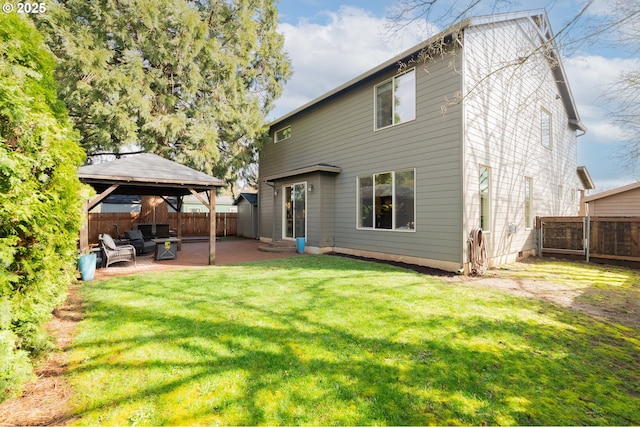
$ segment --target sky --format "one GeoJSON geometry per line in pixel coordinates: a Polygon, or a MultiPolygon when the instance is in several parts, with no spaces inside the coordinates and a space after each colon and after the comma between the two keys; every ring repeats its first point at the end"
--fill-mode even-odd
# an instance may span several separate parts
{"type": "MultiPolygon", "coordinates": [[[[293,73],[269,118],[273,120],[303,105],[428,38],[436,30],[443,30],[447,22],[437,19],[445,14],[438,9],[431,16],[432,22],[417,21],[395,33],[390,30],[389,19],[396,5],[395,0],[279,0],[277,4],[280,19],[279,30],[285,37],[285,49],[292,63],[293,73]]],[[[634,57],[625,50],[599,44],[585,43],[561,47],[565,69],[581,121],[587,128],[586,134],[578,138],[578,165],[586,166],[596,186],[593,194],[640,180],[640,173],[625,166],[621,156],[624,152],[624,131],[608,115],[605,97],[610,87],[618,78],[621,71],[640,68],[640,58],[634,57]]],[[[583,0],[499,0],[482,0],[473,13],[474,16],[502,12],[541,9],[547,10],[552,29],[557,36],[564,34],[562,30],[581,8],[583,0]]],[[[595,0],[593,11],[597,14],[599,6],[605,9],[611,5],[605,0],[595,0]]],[[[571,29],[574,34],[584,30],[579,23],[571,29]]],[[[441,5],[455,4],[457,0],[440,0],[441,5]]],[[[628,0],[640,8],[638,0],[628,0]]]]}

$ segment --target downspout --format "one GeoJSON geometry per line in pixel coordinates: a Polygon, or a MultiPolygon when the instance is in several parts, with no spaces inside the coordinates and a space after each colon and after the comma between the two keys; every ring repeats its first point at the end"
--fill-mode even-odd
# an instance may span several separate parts
{"type": "Polygon", "coordinates": [[[466,160],[467,152],[467,138],[465,98],[466,96],[466,62],[464,46],[461,41],[464,37],[464,29],[460,29],[460,34],[454,41],[454,49],[456,41],[460,48],[461,68],[460,79],[462,92],[461,103],[461,159],[461,185],[460,192],[461,208],[462,230],[462,257],[458,273],[465,274],[465,260],[470,260],[470,237],[467,231],[468,225],[466,210],[467,205],[466,192],[468,187],[467,182],[467,164],[466,160]]]}
{"type": "Polygon", "coordinates": [[[275,243],[276,211],[276,204],[277,200],[276,187],[275,182],[265,181],[264,181],[266,185],[270,186],[272,189],[272,240],[271,244],[275,243]]]}

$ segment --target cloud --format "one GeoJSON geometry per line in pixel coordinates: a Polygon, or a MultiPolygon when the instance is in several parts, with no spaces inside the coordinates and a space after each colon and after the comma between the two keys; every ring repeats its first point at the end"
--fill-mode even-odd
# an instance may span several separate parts
{"type": "Polygon", "coordinates": [[[563,62],[580,116],[582,121],[588,129],[588,139],[598,143],[623,142],[628,136],[625,129],[613,123],[608,111],[616,109],[616,101],[611,99],[612,87],[619,81],[621,72],[633,70],[640,70],[640,60],[632,58],[609,58],[593,55],[584,55],[571,58],[565,58],[563,62]]]}
{"type": "MultiPolygon", "coordinates": [[[[343,6],[336,11],[326,11],[314,16],[314,21],[304,20],[280,24],[279,30],[285,37],[285,48],[291,59],[294,72],[269,119],[273,120],[301,106],[426,39],[437,31],[433,28],[410,27],[394,36],[389,33],[389,22],[361,8],[343,6]]],[[[606,96],[612,86],[619,78],[620,72],[640,68],[640,59],[620,58],[587,54],[562,59],[581,119],[589,131],[579,139],[579,161],[589,168],[594,180],[613,179],[629,179],[628,171],[622,170],[616,149],[624,146],[625,130],[609,118],[606,96]]],[[[609,50],[607,54],[616,55],[615,51],[609,50]]]]}
{"type": "Polygon", "coordinates": [[[596,55],[583,55],[570,58],[564,58],[563,62],[580,116],[587,129],[587,133],[578,139],[578,161],[588,167],[599,191],[633,182],[637,178],[633,170],[628,167],[626,158],[628,135],[626,128],[617,125],[611,117],[610,112],[616,110],[616,102],[611,100],[612,88],[619,80],[621,73],[640,69],[640,59],[612,57],[608,58],[596,55]]]}
{"type": "Polygon", "coordinates": [[[295,24],[284,23],[279,26],[279,31],[285,36],[285,48],[292,62],[293,75],[284,88],[283,94],[276,104],[276,108],[270,116],[274,119],[295,109],[348,81],[426,39],[429,35],[425,26],[413,25],[393,36],[388,30],[388,21],[360,8],[344,6],[335,12],[322,12],[326,20],[321,24],[302,19],[295,24]]]}

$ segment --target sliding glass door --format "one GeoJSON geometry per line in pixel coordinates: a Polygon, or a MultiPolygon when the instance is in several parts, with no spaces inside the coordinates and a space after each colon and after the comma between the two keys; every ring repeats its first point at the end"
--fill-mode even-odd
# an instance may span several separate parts
{"type": "Polygon", "coordinates": [[[284,238],[293,239],[300,237],[306,237],[306,183],[289,185],[284,187],[283,232],[284,238]]]}

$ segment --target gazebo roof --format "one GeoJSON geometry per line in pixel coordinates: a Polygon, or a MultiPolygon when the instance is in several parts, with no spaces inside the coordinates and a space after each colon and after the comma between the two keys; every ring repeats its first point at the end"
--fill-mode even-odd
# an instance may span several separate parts
{"type": "MultiPolygon", "coordinates": [[[[92,186],[99,193],[85,203],[85,214],[111,194],[129,195],[182,196],[193,193],[211,212],[215,212],[215,189],[227,185],[224,181],[191,168],[153,154],[145,153],[108,162],[85,166],[78,168],[78,176],[81,182],[92,186]],[[206,198],[199,196],[203,192],[208,193],[206,198]]],[[[209,262],[212,266],[215,262],[215,243],[216,215],[209,215],[210,220],[209,241],[209,262]]],[[[88,225],[86,221],[80,232],[80,249],[85,250],[89,248],[88,235],[88,225]]],[[[178,223],[180,223],[180,201],[177,207],[178,215],[178,223]]],[[[178,227],[178,240],[181,236],[181,227],[178,227]]]]}
{"type": "Polygon", "coordinates": [[[210,190],[227,185],[224,181],[154,154],[146,153],[97,164],[84,166],[78,168],[78,175],[81,182],[93,186],[99,194],[117,184],[117,194],[144,195],[180,196],[190,194],[192,190],[199,192],[210,190]]]}

